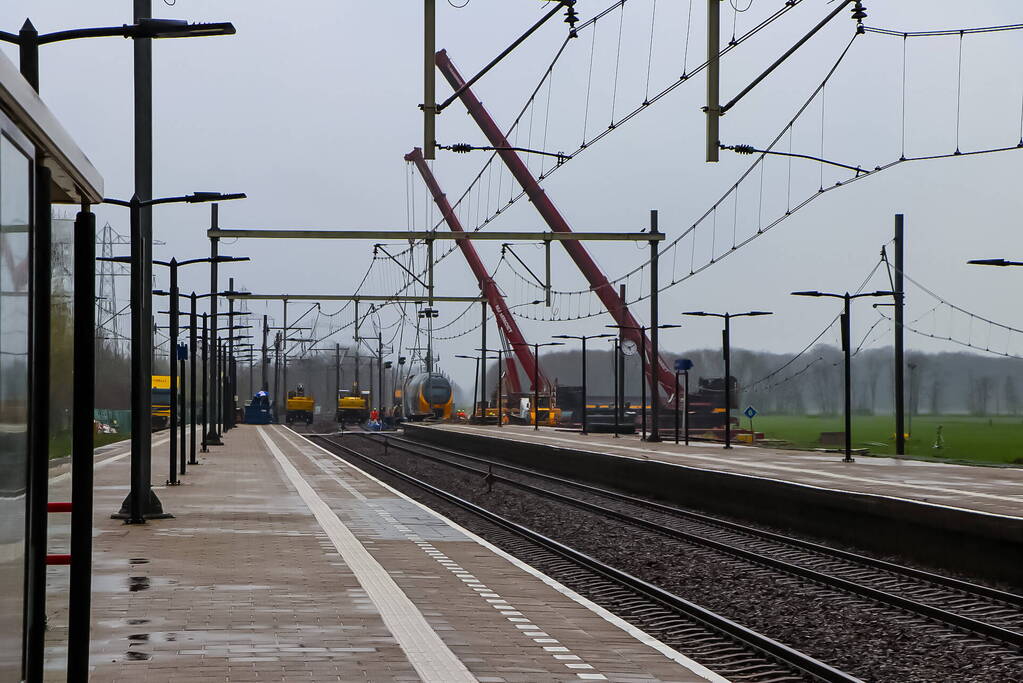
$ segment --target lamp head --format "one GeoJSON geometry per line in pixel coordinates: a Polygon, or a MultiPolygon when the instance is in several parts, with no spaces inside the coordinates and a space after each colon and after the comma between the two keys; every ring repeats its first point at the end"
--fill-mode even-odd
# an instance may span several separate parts
{"type": "Polygon", "coordinates": [[[217,201],[223,201],[246,198],[246,193],[240,193],[226,194],[218,192],[200,192],[194,192],[190,195],[186,196],[185,201],[189,203],[197,203],[217,201]]]}
{"type": "Polygon", "coordinates": [[[968,264],[973,265],[1002,266],[1002,267],[1010,265],[1010,262],[1004,259],[975,259],[967,261],[968,264]]]}
{"type": "Polygon", "coordinates": [[[156,39],[167,38],[196,37],[234,35],[236,31],[235,27],[229,22],[191,24],[185,20],[149,18],[139,19],[135,26],[131,27],[126,37],[137,38],[152,38],[156,39]]]}

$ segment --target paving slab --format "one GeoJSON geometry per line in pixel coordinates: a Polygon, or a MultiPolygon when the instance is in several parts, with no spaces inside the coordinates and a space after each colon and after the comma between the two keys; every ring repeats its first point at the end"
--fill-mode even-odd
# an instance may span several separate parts
{"type": "MultiPolygon", "coordinates": [[[[241,426],[225,435],[225,446],[210,449],[176,487],[163,487],[163,477],[154,472],[154,486],[171,518],[132,526],[110,518],[128,491],[129,458],[126,449],[103,454],[110,462],[96,469],[93,602],[92,681],[426,681],[430,683],[605,680],[690,682],[720,679],[688,659],[618,621],[570,591],[281,426],[241,426]]],[[[53,603],[47,680],[64,680],[61,623],[66,630],[66,607],[53,603]]],[[[52,588],[59,592],[62,568],[51,568],[52,588]]]]}

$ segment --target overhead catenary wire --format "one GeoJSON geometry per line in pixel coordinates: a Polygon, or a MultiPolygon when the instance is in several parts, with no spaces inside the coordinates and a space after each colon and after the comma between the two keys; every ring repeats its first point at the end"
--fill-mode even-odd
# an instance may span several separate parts
{"type": "MultiPolygon", "coordinates": [[[[728,194],[739,190],[749,174],[759,165],[761,174],[760,183],[762,187],[765,168],[762,156],[730,187],[728,192],[692,226],[680,236],[659,249],[662,258],[679,245],[684,238],[690,239],[690,266],[688,275],[675,273],[671,281],[661,287],[661,292],[695,275],[779,224],[819,197],[830,191],[889,169],[901,163],[1005,152],[1023,148],[1023,126],[1021,126],[1020,143],[1009,144],[964,151],[960,148],[945,152],[907,156],[904,149],[900,149],[899,158],[873,167],[855,166],[845,165],[848,169],[855,169],[855,176],[824,187],[816,186],[812,194],[793,204],[787,202],[786,211],[765,226],[763,222],[763,200],[762,189],[758,199],[756,232],[736,242],[735,249],[718,254],[714,249],[705,263],[697,266],[695,259],[699,224],[706,220],[713,221],[715,211],[728,194]]],[[[792,135],[792,127],[816,96],[827,84],[856,38],[856,33],[826,78],[784,129],[782,134],[792,135]]],[[[623,275],[610,280],[612,285],[625,281],[640,269],[648,266],[649,262],[645,261],[623,275]]],[[[552,297],[567,296],[584,290],[553,290],[552,297]]],[[[641,292],[627,300],[628,305],[647,299],[648,294],[641,292]]],[[[768,150],[778,143],[777,137],[768,150]]],[[[541,319],[555,320],[551,315],[541,319]]],[[[525,317],[524,313],[515,314],[525,317]]],[[[1009,26],[1002,30],[1010,30],[1009,26]]]]}

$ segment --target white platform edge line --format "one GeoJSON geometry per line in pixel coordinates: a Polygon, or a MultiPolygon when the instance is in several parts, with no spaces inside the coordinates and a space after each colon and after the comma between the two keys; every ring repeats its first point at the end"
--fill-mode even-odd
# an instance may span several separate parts
{"type": "MultiPolygon", "coordinates": [[[[724,470],[692,463],[663,460],[646,456],[640,457],[623,454],[591,450],[579,447],[568,448],[546,442],[537,441],[533,442],[552,449],[567,450],[599,456],[622,458],[639,462],[654,462],[683,468],[792,485],[816,490],[892,500],[926,506],[1010,520],[1019,520],[1023,517],[955,506],[894,495],[881,494],[837,488],[802,482],[783,479],[762,474],[724,470]]],[[[470,427],[483,437],[513,443],[520,442],[516,439],[497,435],[483,434],[483,429],[470,427]]],[[[884,485],[914,487],[919,485],[904,485],[897,482],[877,481],[884,485]]],[[[645,452],[641,448],[626,446],[613,445],[614,448],[645,452]]],[[[991,497],[995,494],[961,492],[976,497],[991,497]]],[[[682,453],[675,457],[682,458],[689,457],[704,458],[707,456],[682,453]]],[[[442,433],[455,430],[450,430],[428,427],[442,433]]],[[[845,478],[868,483],[871,481],[850,477],[845,478]]],[[[569,441],[558,437],[534,437],[556,439],[562,441],[569,441]]],[[[656,451],[669,457],[675,454],[656,451]]],[[[530,434],[521,434],[527,438],[531,438],[530,434]]],[[[1005,497],[996,497],[1002,501],[1005,497]]],[[[826,473],[820,476],[831,476],[826,473]]]]}
{"type": "MultiPolygon", "coordinates": [[[[333,458],[328,461],[321,457],[318,451],[307,448],[305,443],[293,440],[287,431],[277,433],[289,444],[329,478],[358,500],[367,503],[368,508],[375,510],[380,518],[404,535],[420,551],[424,551],[423,547],[412,538],[420,538],[408,529],[401,531],[402,524],[383,508],[374,504],[374,499],[368,498],[355,488],[353,484],[346,481],[332,471],[328,464],[333,464],[338,469],[346,472],[347,476],[358,477],[364,473],[345,462],[333,458]]],[[[603,674],[599,674],[598,668],[588,663],[585,656],[576,655],[580,665],[584,665],[590,669],[592,674],[601,676],[598,680],[606,680],[603,674]]],[[[459,566],[446,566],[435,557],[431,557],[448,571],[459,577],[455,570],[467,574],[466,570],[459,566]]],[[[502,618],[515,617],[523,617],[523,611],[501,613],[502,618]]],[[[508,603],[491,589],[487,589],[488,594],[493,595],[498,602],[508,603]]],[[[562,651],[567,654],[575,654],[565,647],[562,651]]],[[[539,646],[539,641],[529,643],[533,646],[539,646]]],[[[531,623],[538,624],[539,620],[529,619],[531,623]]],[[[551,639],[547,641],[556,644],[560,641],[551,639]]],[[[523,632],[516,630],[516,635],[521,637],[523,632]]],[[[480,599],[480,594],[473,593],[473,597],[480,599]]],[[[541,626],[537,626],[537,630],[546,630],[541,626]]],[[[425,554],[430,558],[430,553],[426,550],[425,554]]],[[[489,598],[486,603],[494,604],[489,598]]],[[[517,619],[508,619],[510,623],[517,619]]]]}
{"type": "Polygon", "coordinates": [[[378,610],[384,623],[406,655],[410,663],[425,683],[475,683],[476,679],[461,660],[451,651],[429,624],[421,612],[384,569],[307,482],[263,427],[258,426],[258,433],[292,485],[305,503],[378,610]]]}
{"type": "MultiPolygon", "coordinates": [[[[713,683],[730,683],[727,679],[712,671],[593,602],[535,568],[489,542],[436,511],[413,499],[351,463],[346,464],[373,481],[432,515],[487,549],[508,561],[520,569],[539,579],[560,593],[588,609],[642,643],[657,651],[687,669],[713,683]]],[[[293,434],[333,458],[337,456],[293,430],[293,434]]]]}

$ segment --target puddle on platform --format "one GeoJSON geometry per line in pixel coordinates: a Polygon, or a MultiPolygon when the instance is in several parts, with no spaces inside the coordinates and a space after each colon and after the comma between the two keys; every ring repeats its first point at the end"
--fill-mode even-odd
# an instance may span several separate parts
{"type": "Polygon", "coordinates": [[[138,592],[161,587],[176,585],[178,580],[164,577],[134,576],[127,576],[117,573],[99,573],[93,576],[93,593],[120,593],[126,590],[130,592],[138,592]]]}
{"type": "Polygon", "coordinates": [[[130,558],[128,562],[132,565],[141,564],[148,564],[151,560],[144,558],[130,558]]]}
{"type": "Polygon", "coordinates": [[[150,588],[150,578],[145,576],[137,576],[135,577],[128,577],[128,590],[131,592],[137,592],[147,590],[150,588]]]}

